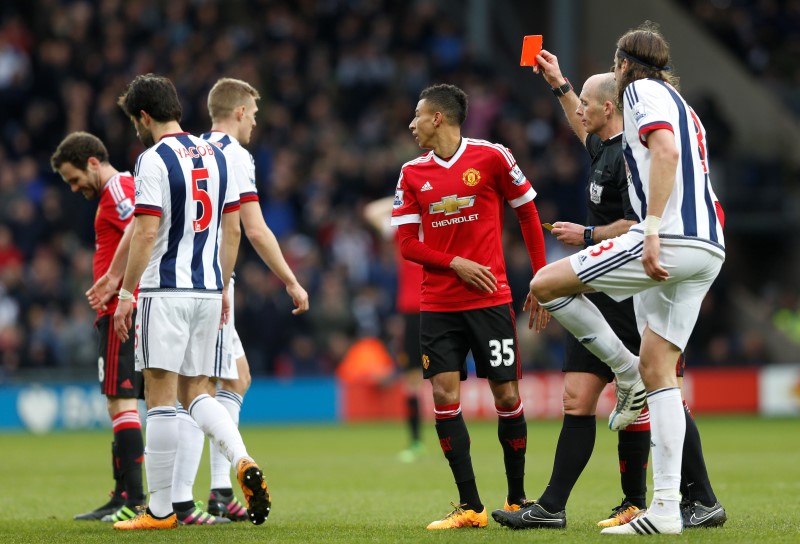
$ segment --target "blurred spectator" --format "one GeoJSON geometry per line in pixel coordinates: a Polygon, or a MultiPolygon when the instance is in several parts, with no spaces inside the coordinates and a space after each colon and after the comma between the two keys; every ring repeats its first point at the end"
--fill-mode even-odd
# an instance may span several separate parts
{"type": "Polygon", "coordinates": [[[6,268],[21,266],[23,262],[23,255],[19,248],[15,245],[12,232],[7,225],[0,224],[0,278],[4,279],[6,268]]]}
{"type": "Polygon", "coordinates": [[[795,0],[762,0],[754,2],[750,0],[678,0],[681,4],[703,23],[720,42],[729,49],[735,58],[742,60],[747,68],[780,95],[796,114],[800,114],[800,65],[797,61],[800,56],[800,3],[795,0]]]}

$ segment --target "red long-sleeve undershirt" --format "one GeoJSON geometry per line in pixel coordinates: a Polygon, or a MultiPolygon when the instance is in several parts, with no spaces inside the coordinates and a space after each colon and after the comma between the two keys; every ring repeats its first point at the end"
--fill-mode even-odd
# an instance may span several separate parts
{"type": "MultiPolygon", "coordinates": [[[[411,223],[398,226],[400,250],[404,258],[430,268],[448,269],[452,260],[457,256],[433,249],[420,241],[418,236],[419,228],[419,223],[411,223]]],[[[533,201],[531,201],[515,208],[534,273],[546,265],[546,259],[544,238],[537,209],[533,201]]]]}

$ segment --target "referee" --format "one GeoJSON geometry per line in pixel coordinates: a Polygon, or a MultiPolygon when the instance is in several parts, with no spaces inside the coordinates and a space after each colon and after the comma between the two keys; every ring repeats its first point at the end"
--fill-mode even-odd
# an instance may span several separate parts
{"type": "MultiPolygon", "coordinates": [[[[638,221],[629,201],[622,145],[623,120],[615,101],[616,89],[613,73],[595,75],[586,80],[580,96],[573,92],[572,85],[560,73],[556,56],[542,50],[539,67],[557,97],[573,130],[585,146],[591,158],[591,167],[586,190],[588,212],[585,226],[568,222],[554,222],[551,232],[561,243],[582,248],[597,244],[626,232],[638,221]]],[[[566,338],[566,355],[563,367],[564,377],[563,409],[564,415],[549,484],[539,499],[520,511],[533,510],[534,516],[498,511],[492,515],[502,524],[519,528],[566,527],[566,504],[573,487],[591,457],[596,437],[596,406],[602,391],[614,378],[612,370],[580,344],[571,333],[566,338]]],[[[610,518],[599,523],[616,525],[629,521],[617,519],[619,515],[630,516],[646,506],[646,471],[650,442],[649,422],[646,410],[638,420],[619,432],[619,457],[623,498],[622,504],[614,509],[610,518]]],[[[638,355],[640,340],[631,298],[618,303],[603,293],[589,293],[588,297],[598,308],[628,349],[638,355]]]]}

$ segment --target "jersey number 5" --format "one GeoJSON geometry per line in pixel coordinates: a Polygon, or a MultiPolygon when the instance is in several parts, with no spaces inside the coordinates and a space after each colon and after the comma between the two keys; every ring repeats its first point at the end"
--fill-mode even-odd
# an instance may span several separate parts
{"type": "Polygon", "coordinates": [[[199,182],[208,180],[209,174],[207,168],[198,168],[192,170],[192,197],[196,207],[196,215],[197,219],[193,220],[192,224],[194,232],[201,232],[205,230],[209,227],[213,213],[211,199],[207,191],[199,186],[199,182]]]}
{"type": "Polygon", "coordinates": [[[515,361],[514,340],[511,338],[506,338],[501,340],[493,339],[489,341],[489,345],[491,352],[491,356],[490,363],[492,367],[497,367],[501,365],[501,363],[506,366],[512,366],[515,361]]]}

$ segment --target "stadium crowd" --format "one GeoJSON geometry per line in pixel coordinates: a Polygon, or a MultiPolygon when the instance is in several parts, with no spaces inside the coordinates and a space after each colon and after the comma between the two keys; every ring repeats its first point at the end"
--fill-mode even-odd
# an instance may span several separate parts
{"type": "MultiPolygon", "coordinates": [[[[83,293],[91,283],[94,205],[73,194],[49,166],[49,156],[66,133],[86,129],[105,141],[116,169],[131,170],[142,147],[115,101],[135,74],[153,72],[171,77],[184,104],[182,127],[197,134],[211,127],[205,104],[208,89],[219,76],[249,80],[262,93],[261,110],[250,148],[256,163],[257,183],[263,211],[299,281],[310,291],[311,311],[295,318],[281,282],[268,271],[243,239],[237,270],[236,322],[254,375],[304,376],[331,373],[355,339],[366,336],[396,337],[394,300],[395,266],[393,249],[372,232],[361,218],[363,204],[392,193],[401,165],[420,153],[407,128],[420,90],[431,82],[451,82],[463,87],[471,98],[464,134],[507,144],[538,192],[537,205],[543,221],[583,221],[586,159],[552,97],[541,94],[522,101],[504,85],[492,66],[473,62],[461,23],[435,1],[395,2],[388,0],[274,0],[206,1],[38,0],[34,2],[4,2],[0,8],[0,264],[0,382],[33,370],[58,369],[87,373],[95,367],[93,318],[83,293]]],[[[771,357],[761,340],[738,331],[728,295],[736,271],[725,270],[707,298],[688,351],[691,365],[768,363],[771,357]]],[[[564,332],[555,322],[539,337],[520,328],[525,368],[561,368],[564,332]]],[[[530,266],[518,227],[512,222],[506,235],[509,276],[519,313],[530,281],[530,266]]],[[[548,261],[562,256],[560,245],[549,239],[548,261]]]]}
{"type": "Polygon", "coordinates": [[[800,66],[796,60],[800,55],[800,3],[796,0],[760,0],[755,2],[748,0],[678,0],[688,10],[728,49],[754,74],[763,82],[775,91],[796,114],[800,115],[800,66]]]}

